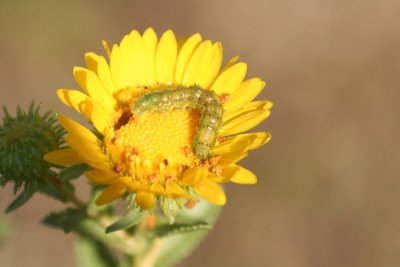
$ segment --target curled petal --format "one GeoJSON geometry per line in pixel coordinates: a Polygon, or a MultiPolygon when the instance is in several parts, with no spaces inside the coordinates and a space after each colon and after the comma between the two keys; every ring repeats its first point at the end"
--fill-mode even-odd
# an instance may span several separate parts
{"type": "Polygon", "coordinates": [[[127,189],[125,184],[118,182],[107,187],[96,200],[96,204],[99,205],[103,205],[113,201],[122,196],[126,191],[126,189],[127,189]]]}

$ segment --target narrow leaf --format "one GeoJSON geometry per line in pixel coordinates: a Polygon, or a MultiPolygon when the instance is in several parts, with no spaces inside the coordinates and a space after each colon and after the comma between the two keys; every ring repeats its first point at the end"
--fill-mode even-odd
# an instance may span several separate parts
{"type": "Polygon", "coordinates": [[[141,213],[139,209],[134,209],[129,212],[129,213],[106,228],[106,233],[110,233],[116,231],[130,228],[138,224],[143,215],[143,213],[141,213]]]}
{"type": "MultiPolygon", "coordinates": [[[[190,231],[184,231],[179,234],[165,235],[157,241],[160,246],[158,252],[157,259],[155,259],[153,267],[166,267],[173,266],[189,255],[197,246],[209,231],[192,231],[195,229],[190,229],[190,231]]],[[[213,205],[205,201],[201,200],[192,210],[184,209],[177,214],[176,219],[177,223],[182,222],[195,221],[199,222],[199,228],[206,227],[211,227],[215,222],[221,210],[221,207],[213,205]],[[207,222],[207,226],[201,226],[200,221],[207,222]]]]}
{"type": "Polygon", "coordinates": [[[179,234],[188,233],[200,230],[208,230],[213,229],[211,225],[205,222],[199,221],[201,222],[183,223],[165,224],[161,226],[159,226],[156,230],[156,235],[159,237],[163,237],[175,234],[179,234]]]}
{"type": "Polygon", "coordinates": [[[8,213],[22,206],[23,205],[34,195],[35,191],[32,189],[24,189],[24,191],[18,196],[16,198],[12,203],[10,203],[5,212],[8,213]]]}
{"type": "Polygon", "coordinates": [[[86,164],[78,164],[69,167],[63,170],[60,174],[60,179],[63,181],[69,181],[77,178],[83,174],[83,173],[89,169],[89,166],[86,164]]]}

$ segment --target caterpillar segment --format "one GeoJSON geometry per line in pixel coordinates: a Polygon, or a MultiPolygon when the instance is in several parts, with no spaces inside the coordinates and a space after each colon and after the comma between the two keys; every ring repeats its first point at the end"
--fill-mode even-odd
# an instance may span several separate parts
{"type": "Polygon", "coordinates": [[[134,104],[132,105],[131,110],[133,116],[139,116],[144,113],[151,111],[155,111],[159,112],[168,111],[174,109],[184,109],[189,108],[198,110],[200,114],[199,122],[196,129],[196,133],[193,139],[193,151],[197,158],[201,160],[208,159],[217,139],[219,130],[222,125],[222,121],[224,110],[218,96],[213,91],[203,89],[198,86],[193,86],[187,87],[179,86],[173,89],[164,89],[147,93],[140,96],[134,104]]]}

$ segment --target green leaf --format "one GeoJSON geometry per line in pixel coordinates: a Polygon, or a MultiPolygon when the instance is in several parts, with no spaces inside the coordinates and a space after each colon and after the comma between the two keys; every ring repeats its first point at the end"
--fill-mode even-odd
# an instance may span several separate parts
{"type": "Polygon", "coordinates": [[[106,228],[106,233],[110,233],[116,231],[124,229],[127,229],[137,225],[140,221],[144,214],[140,212],[140,209],[134,209],[130,211],[125,216],[115,222],[111,225],[106,228]]]}
{"type": "Polygon", "coordinates": [[[23,192],[18,196],[16,198],[12,203],[10,203],[5,212],[8,213],[22,206],[23,205],[34,195],[35,191],[34,189],[25,188],[23,192]]]}
{"type": "MultiPolygon", "coordinates": [[[[157,258],[154,263],[153,267],[164,267],[173,266],[191,253],[206,235],[209,231],[196,231],[200,229],[187,229],[191,231],[184,231],[185,227],[179,229],[179,226],[176,231],[172,230],[173,234],[166,234],[163,238],[159,238],[157,241],[158,246],[160,246],[157,252],[157,258]]],[[[221,210],[221,206],[216,206],[205,201],[201,200],[193,209],[183,209],[177,214],[176,219],[178,225],[181,222],[197,222],[199,228],[203,228],[211,227],[215,222],[221,210]],[[207,222],[207,226],[200,223],[202,222],[207,222]]]]}
{"type": "Polygon", "coordinates": [[[158,237],[165,237],[170,235],[177,234],[188,233],[201,230],[211,230],[213,226],[203,221],[199,222],[183,223],[165,224],[158,227],[157,228],[155,232],[158,237]]]}
{"type": "Polygon", "coordinates": [[[80,176],[90,168],[87,164],[77,164],[79,165],[74,165],[64,169],[60,174],[60,179],[63,181],[69,181],[77,178],[80,176]]]}
{"type": "MultiPolygon", "coordinates": [[[[39,191],[44,194],[55,199],[65,203],[68,202],[68,198],[62,193],[61,194],[60,190],[56,189],[53,184],[47,184],[45,185],[40,187],[39,191]]],[[[74,187],[71,183],[64,183],[63,186],[64,187],[68,189],[69,191],[74,192],[75,188],[74,187]]]]}
{"type": "Polygon", "coordinates": [[[116,260],[106,246],[101,243],[101,242],[86,238],[80,237],[75,244],[75,252],[77,264],[80,267],[115,267],[119,265],[116,260]]]}
{"type": "Polygon", "coordinates": [[[42,223],[48,226],[59,228],[63,229],[65,233],[68,233],[73,230],[77,230],[79,226],[79,225],[86,217],[86,211],[81,209],[77,209],[69,208],[65,210],[66,211],[55,213],[57,212],[53,212],[48,215],[43,219],[42,223]]]}

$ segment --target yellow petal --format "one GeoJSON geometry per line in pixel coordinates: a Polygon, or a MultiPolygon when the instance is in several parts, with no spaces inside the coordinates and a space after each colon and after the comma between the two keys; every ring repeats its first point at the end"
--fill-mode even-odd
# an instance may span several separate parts
{"type": "Polygon", "coordinates": [[[111,112],[107,109],[104,108],[103,105],[99,104],[95,104],[93,108],[92,115],[92,121],[96,129],[103,135],[105,130],[109,125],[110,120],[111,116],[111,112]]]}
{"type": "Polygon", "coordinates": [[[236,154],[244,153],[248,151],[249,149],[250,144],[250,140],[247,138],[241,138],[237,136],[233,137],[231,137],[221,143],[216,144],[212,151],[212,154],[217,155],[229,155],[233,153],[236,154]]]}
{"type": "Polygon", "coordinates": [[[109,58],[111,55],[111,50],[109,44],[106,42],[108,41],[102,40],[102,45],[104,49],[108,56],[109,58]]]}
{"type": "Polygon", "coordinates": [[[102,102],[105,107],[109,109],[113,109],[113,103],[111,100],[111,96],[105,88],[99,79],[95,72],[79,67],[74,67],[74,75],[80,85],[90,97],[92,97],[93,101],[98,102],[102,102]]]}
{"type": "Polygon", "coordinates": [[[197,166],[193,168],[190,168],[184,171],[180,180],[179,181],[180,184],[186,186],[190,186],[198,184],[200,182],[207,177],[208,172],[207,168],[201,166],[197,166]]]}
{"type": "Polygon", "coordinates": [[[247,70],[247,65],[244,63],[237,63],[228,68],[220,74],[214,83],[212,84],[211,89],[215,91],[216,93],[220,95],[226,93],[230,94],[234,92],[239,86],[242,82],[246,74],[247,70]]]}
{"type": "Polygon", "coordinates": [[[257,178],[253,173],[246,169],[240,166],[236,165],[231,165],[224,168],[223,169],[223,174],[226,178],[232,182],[240,184],[253,184],[257,183],[257,178]]]}
{"type": "Polygon", "coordinates": [[[146,79],[143,83],[151,85],[156,84],[157,80],[156,77],[155,58],[157,43],[158,39],[156,34],[152,28],[149,28],[144,32],[143,37],[143,42],[145,50],[145,56],[144,60],[146,63],[144,70],[145,75],[146,79]]]}
{"type": "Polygon", "coordinates": [[[179,36],[179,38],[177,40],[178,58],[179,56],[179,54],[183,46],[188,39],[190,37],[184,36],[179,36]]]}
{"type": "Polygon", "coordinates": [[[242,134],[227,138],[224,142],[217,144],[213,150],[212,153],[217,155],[221,155],[233,153],[238,153],[245,152],[249,150],[257,149],[269,141],[271,137],[271,134],[266,132],[259,132],[255,133],[242,134]]]}
{"type": "Polygon", "coordinates": [[[71,119],[63,115],[58,115],[57,119],[64,128],[72,135],[80,139],[81,139],[97,144],[99,141],[97,137],[89,130],[85,127],[71,119]]]}
{"type": "Polygon", "coordinates": [[[244,132],[256,126],[268,117],[270,113],[269,109],[270,105],[268,101],[259,101],[257,102],[253,102],[246,105],[243,108],[231,113],[224,117],[223,126],[220,131],[220,134],[224,136],[231,135],[239,133],[244,132]]]}
{"type": "Polygon", "coordinates": [[[52,151],[50,152],[45,154],[43,159],[51,163],[59,165],[71,165],[83,163],[85,162],[74,149],[61,149],[59,150],[52,151]]]}
{"type": "Polygon", "coordinates": [[[224,192],[218,184],[213,181],[209,179],[204,179],[201,183],[196,185],[194,188],[195,192],[201,196],[201,197],[210,202],[216,205],[224,205],[226,202],[226,197],[224,192]]]}
{"type": "Polygon", "coordinates": [[[232,58],[231,58],[227,64],[225,64],[221,71],[221,73],[228,69],[232,66],[238,61],[239,57],[240,56],[236,56],[232,58]]]}
{"type": "Polygon", "coordinates": [[[65,140],[70,146],[72,148],[77,151],[80,157],[87,161],[85,162],[94,168],[99,169],[107,170],[111,168],[108,158],[103,153],[100,147],[94,143],[88,141],[84,139],[77,138],[77,137],[72,135],[68,135],[65,140]]]}
{"type": "Polygon", "coordinates": [[[115,84],[112,76],[110,68],[105,58],[103,57],[99,57],[97,68],[97,70],[98,76],[107,92],[109,96],[113,96],[114,92],[118,89],[115,84]]]}
{"type": "Polygon", "coordinates": [[[203,88],[208,88],[214,80],[218,73],[221,65],[222,59],[222,47],[220,43],[212,45],[211,41],[205,41],[199,45],[193,54],[188,63],[182,80],[182,84],[188,86],[195,84],[199,85],[203,88]]]}
{"type": "Polygon", "coordinates": [[[174,82],[174,73],[177,56],[177,42],[174,34],[170,29],[163,34],[157,47],[156,56],[156,69],[157,79],[159,83],[168,84],[174,82]]]}
{"type": "Polygon", "coordinates": [[[222,156],[217,165],[224,166],[230,165],[239,161],[248,156],[248,152],[246,151],[244,152],[236,153],[226,154],[222,156]]]}
{"type": "Polygon", "coordinates": [[[257,149],[269,141],[270,141],[271,137],[272,137],[270,133],[268,132],[262,132],[260,133],[255,133],[249,134],[247,135],[252,136],[251,139],[249,150],[252,150],[257,149]],[[256,135],[251,135],[254,134],[256,135]]]}
{"type": "Polygon", "coordinates": [[[166,195],[166,191],[164,187],[160,184],[159,183],[155,183],[150,186],[150,191],[156,195],[166,195]]]}
{"type": "Polygon", "coordinates": [[[97,64],[99,59],[99,55],[96,54],[92,52],[90,52],[85,54],[85,58],[86,64],[89,70],[96,72],[97,70],[97,64]]]}
{"type": "Polygon", "coordinates": [[[126,72],[125,69],[124,62],[122,58],[122,53],[120,52],[120,48],[116,45],[114,45],[111,53],[110,62],[110,68],[114,83],[117,88],[120,89],[126,88],[129,85],[126,72]]]}
{"type": "Polygon", "coordinates": [[[228,178],[223,175],[217,175],[213,173],[209,173],[208,178],[217,183],[222,184],[220,183],[225,183],[229,182],[229,178],[228,178]]]}
{"type": "Polygon", "coordinates": [[[133,52],[133,45],[134,45],[131,38],[130,39],[128,35],[125,35],[121,42],[119,49],[120,53],[120,58],[123,66],[123,70],[124,68],[126,72],[126,78],[124,86],[136,86],[137,84],[137,79],[135,71],[136,66],[134,66],[135,62],[135,60],[133,52]]]}
{"type": "Polygon", "coordinates": [[[147,78],[146,80],[145,70],[146,72],[148,62],[145,59],[145,48],[144,43],[142,37],[139,33],[139,32],[134,30],[129,34],[129,38],[132,40],[133,62],[132,70],[128,70],[130,75],[131,73],[134,78],[135,84],[142,85],[148,85],[147,78]]]}
{"type": "Polygon", "coordinates": [[[136,194],[136,201],[139,206],[140,206],[144,209],[150,209],[154,207],[155,203],[155,198],[154,194],[145,191],[141,191],[137,193],[136,194]]]}
{"type": "Polygon", "coordinates": [[[182,84],[188,86],[197,83],[196,78],[197,74],[203,66],[203,65],[208,63],[211,51],[212,45],[211,41],[207,39],[207,41],[202,42],[196,49],[193,53],[188,62],[182,79],[182,84]]]}
{"type": "Polygon", "coordinates": [[[241,108],[244,105],[252,101],[261,91],[265,86],[265,82],[260,80],[259,78],[253,78],[243,82],[238,88],[237,90],[232,93],[229,97],[228,101],[224,104],[224,109],[228,111],[230,110],[237,109],[241,108]]]}
{"type": "Polygon", "coordinates": [[[97,205],[101,205],[106,204],[113,201],[118,198],[122,196],[126,191],[126,185],[122,183],[118,183],[118,182],[107,187],[101,194],[97,199],[96,202],[97,205]]]}
{"type": "Polygon", "coordinates": [[[211,85],[215,80],[220,70],[222,62],[223,56],[223,51],[221,43],[218,42],[213,45],[210,58],[211,59],[208,68],[203,69],[203,70],[198,78],[200,82],[200,84],[203,84],[204,88],[210,88],[211,85]]]}
{"type": "Polygon", "coordinates": [[[79,91],[75,90],[62,89],[58,89],[56,92],[58,97],[63,103],[72,108],[78,112],[82,114],[90,121],[91,119],[91,114],[93,106],[91,98],[79,91]]]}
{"type": "Polygon", "coordinates": [[[118,179],[122,179],[127,186],[129,192],[148,191],[150,190],[150,186],[146,183],[141,182],[137,181],[133,178],[129,176],[123,176],[125,177],[121,177],[118,179]]]}
{"type": "Polygon", "coordinates": [[[194,34],[184,42],[181,49],[179,50],[179,54],[177,59],[175,77],[175,82],[177,83],[181,83],[182,81],[183,76],[186,70],[187,65],[196,48],[200,43],[202,39],[201,35],[199,34],[194,34]]]}
{"type": "Polygon", "coordinates": [[[110,170],[104,170],[94,169],[86,172],[85,173],[85,174],[92,183],[97,184],[110,184],[116,181],[119,176],[118,174],[110,170]]]}
{"type": "Polygon", "coordinates": [[[177,184],[173,182],[167,182],[166,187],[166,191],[167,195],[173,198],[188,197],[188,193],[185,191],[184,191],[182,187],[177,184]]]}
{"type": "Polygon", "coordinates": [[[89,95],[93,98],[94,103],[95,102],[101,102],[106,109],[112,110],[113,108],[112,96],[110,95],[108,91],[103,85],[99,78],[94,72],[90,71],[87,73],[86,84],[89,95]]]}
{"type": "Polygon", "coordinates": [[[89,72],[90,71],[86,69],[81,67],[74,67],[73,70],[73,75],[76,81],[83,90],[88,94],[89,94],[86,86],[86,82],[87,72],[89,72]]]}

